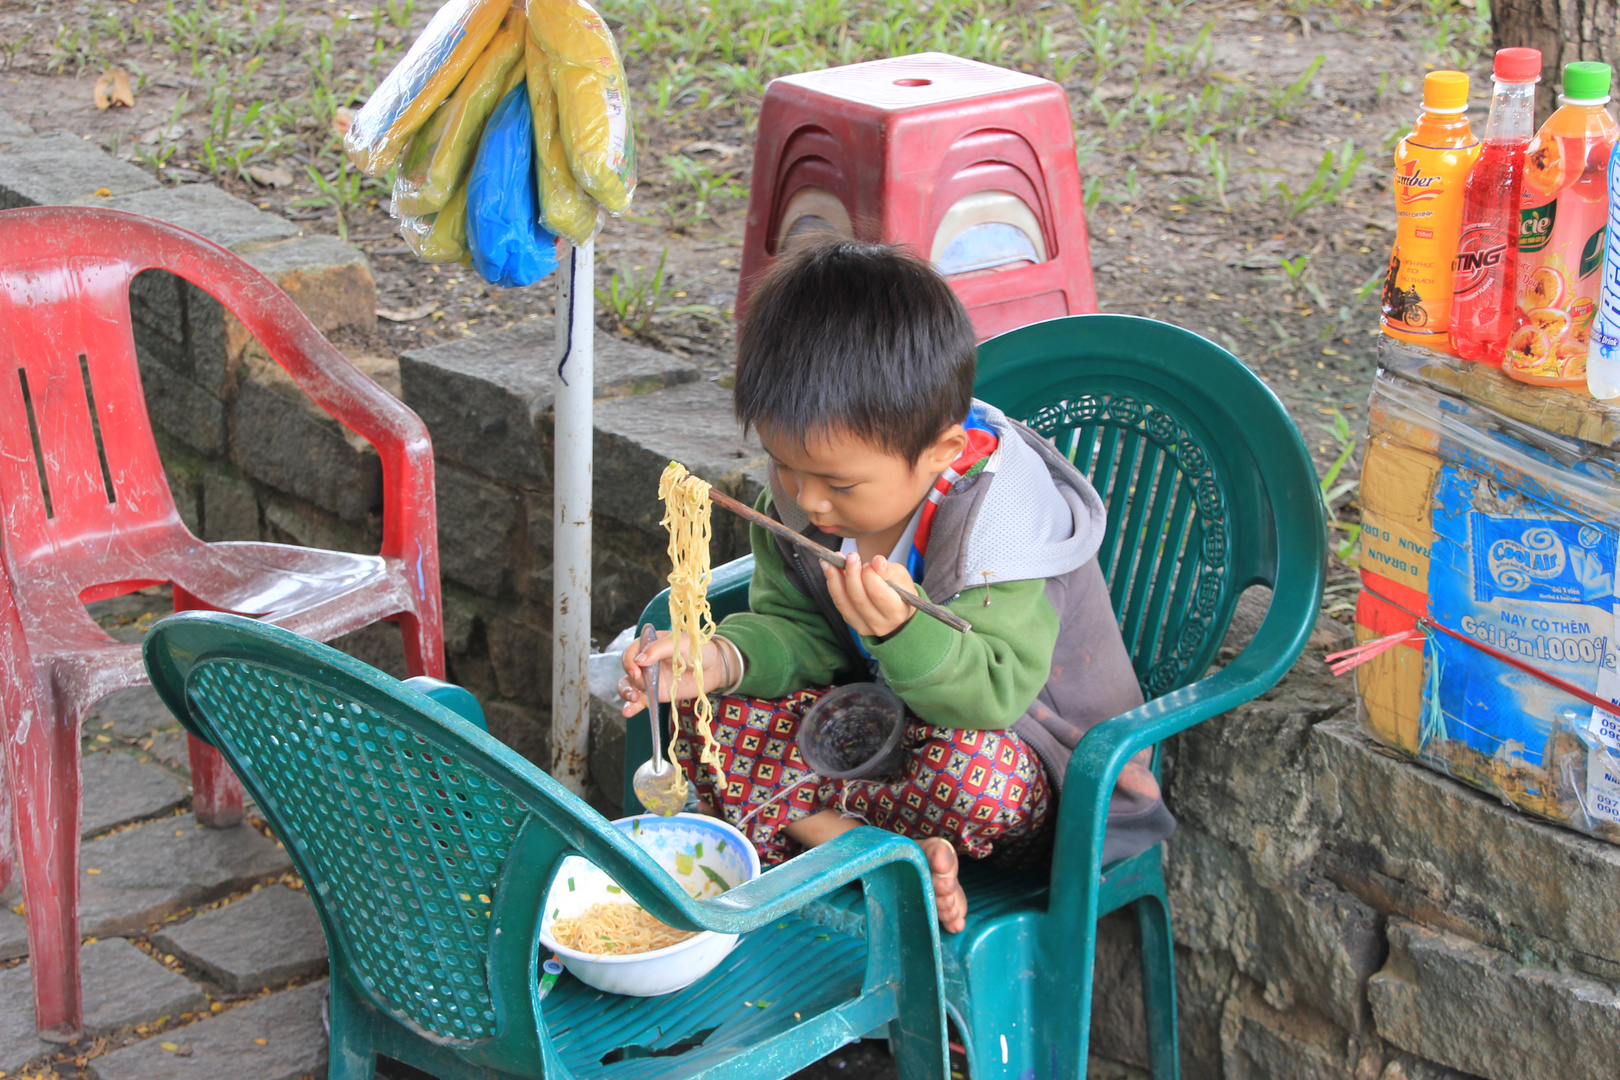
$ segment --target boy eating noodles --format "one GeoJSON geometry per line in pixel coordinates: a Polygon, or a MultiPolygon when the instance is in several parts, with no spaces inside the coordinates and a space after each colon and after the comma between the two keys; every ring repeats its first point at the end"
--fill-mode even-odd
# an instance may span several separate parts
{"type": "MultiPolygon", "coordinates": [[[[769,485],[757,508],[846,557],[844,570],[822,564],[756,525],[751,532],[754,568],[748,612],[726,617],[703,654],[704,693],[718,694],[713,732],[721,747],[722,778],[697,764],[689,706],[684,706],[676,753],[706,810],[741,828],[770,865],[865,822],[916,839],[928,856],[942,928],[961,931],[968,903],[958,880],[958,856],[1017,866],[1044,858],[1070,753],[1087,729],[1143,702],[1095,556],[1104,533],[1105,509],[1092,485],[1043,438],[972,395],[976,348],[970,319],[951,288],[928,264],[890,247],[835,239],[786,254],[760,282],[739,339],[734,406],[743,426],[755,428],[770,458],[769,485]],[[798,726],[809,707],[833,685],[865,680],[884,681],[907,704],[906,762],[893,776],[831,781],[811,772],[795,745],[798,726]],[[941,603],[973,624],[965,634],[913,611],[886,582],[941,603]]],[[[1103,863],[1141,852],[1175,829],[1143,754],[1126,766],[1112,797],[1103,863]]],[[[641,666],[659,662],[662,688],[671,686],[671,640],[664,635],[652,646],[626,649],[620,690],[628,717],[645,705],[641,666]]],[[[686,703],[699,691],[688,672],[672,699],[686,703]]]]}

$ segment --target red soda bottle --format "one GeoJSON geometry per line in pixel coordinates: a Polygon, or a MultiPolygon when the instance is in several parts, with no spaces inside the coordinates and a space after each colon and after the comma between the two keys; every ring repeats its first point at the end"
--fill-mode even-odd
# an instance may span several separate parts
{"type": "Polygon", "coordinates": [[[1525,169],[1525,154],[1533,133],[1535,86],[1541,76],[1541,51],[1531,48],[1503,48],[1495,54],[1493,99],[1480,156],[1467,178],[1458,250],[1453,264],[1455,279],[1449,338],[1452,352],[1463,359],[1500,366],[1515,322],[1516,273],[1521,195],[1525,169]]]}

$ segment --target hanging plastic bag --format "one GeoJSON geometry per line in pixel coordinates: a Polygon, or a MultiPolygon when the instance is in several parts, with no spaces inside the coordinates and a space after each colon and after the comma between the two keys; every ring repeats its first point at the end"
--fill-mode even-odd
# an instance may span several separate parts
{"type": "Polygon", "coordinates": [[[407,244],[417,256],[430,263],[467,263],[469,259],[467,240],[467,185],[464,181],[456,189],[444,206],[435,214],[402,218],[400,225],[401,233],[407,244]]]}
{"type": "Polygon", "coordinates": [[[615,38],[600,15],[587,0],[528,0],[528,14],[532,35],[547,53],[552,84],[557,98],[562,139],[570,166],[580,185],[610,212],[618,215],[628,208],[636,183],[635,142],[628,88],[615,38]]]}
{"type": "Polygon", "coordinates": [[[535,283],[556,268],[555,239],[539,222],[537,181],[533,166],[533,129],[526,89],[519,85],[503,98],[486,126],[467,184],[467,239],[473,267],[490,283],[506,287],[519,287],[535,283]]]}
{"type": "Polygon", "coordinates": [[[402,60],[395,66],[356,114],[345,137],[345,148],[355,166],[368,175],[379,176],[395,164],[406,142],[454,90],[499,29],[511,0],[449,0],[435,15],[402,60]]]}
{"type": "Polygon", "coordinates": [[[569,165],[558,127],[558,108],[550,77],[547,55],[531,33],[528,38],[525,57],[527,88],[534,128],[533,137],[539,196],[543,222],[550,231],[577,245],[588,241],[599,226],[600,214],[597,204],[579,185],[569,165]]]}
{"type": "Polygon", "coordinates": [[[450,98],[440,105],[408,143],[394,187],[392,212],[397,216],[418,216],[439,211],[470,166],[484,125],[494,108],[524,73],[522,64],[527,26],[522,12],[513,9],[450,98]]]}

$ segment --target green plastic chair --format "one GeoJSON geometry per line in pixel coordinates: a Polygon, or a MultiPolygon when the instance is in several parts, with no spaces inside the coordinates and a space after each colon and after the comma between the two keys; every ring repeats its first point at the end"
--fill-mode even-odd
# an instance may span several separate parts
{"type": "MultiPolygon", "coordinates": [[[[1158,775],[1161,740],[1254,698],[1276,684],[1302,651],[1317,619],[1326,558],[1325,525],[1315,470],[1296,428],[1273,393],[1232,354],[1189,331],[1138,317],[1093,313],[1037,323],[988,340],[979,347],[977,394],[1052,439],[1093,482],[1108,507],[1108,527],[1099,557],[1147,703],[1091,730],[1072,757],[1060,805],[1051,873],[1022,875],[965,864],[969,914],[965,931],[942,939],[948,1011],[963,1038],[973,1080],[1035,1076],[1072,1080],[1086,1074],[1097,920],[1128,905],[1134,910],[1140,937],[1150,1063],[1157,1080],[1179,1077],[1173,949],[1160,846],[1103,868],[1100,863],[1109,797],[1124,763],[1148,746],[1158,775]],[[1205,678],[1242,591],[1255,584],[1273,588],[1273,599],[1255,638],[1232,663],[1205,678]]],[[[752,559],[745,558],[716,569],[709,599],[717,618],[746,608],[752,559]]],[[[630,724],[625,759],[627,813],[640,810],[627,776],[648,756],[647,733],[630,724]]],[[[647,606],[643,620],[668,628],[667,591],[647,606]]],[[[858,926],[860,897],[846,894],[832,901],[858,926]]]]}
{"type": "Polygon", "coordinates": [[[906,1080],[946,1080],[947,1053],[932,893],[927,867],[915,845],[875,829],[854,830],[836,843],[710,900],[695,901],[639,847],[555,781],[484,732],[472,696],[440,684],[423,693],[326,646],[263,623],[223,614],[191,612],[155,624],[143,646],[153,686],[191,733],[219,749],[241,779],[302,875],[322,921],[330,953],[331,1079],[372,1080],[379,1053],[442,1077],[640,1080],[693,1077],[761,1080],[786,1076],[874,1028],[887,1031],[906,1080]],[[644,907],[672,926],[744,935],[720,966],[683,991],[657,998],[622,997],[593,990],[564,974],[543,1001],[538,988],[540,907],[559,860],[574,852],[598,864],[644,907]],[[867,940],[804,918],[799,909],[857,880],[865,896],[867,940]]]}

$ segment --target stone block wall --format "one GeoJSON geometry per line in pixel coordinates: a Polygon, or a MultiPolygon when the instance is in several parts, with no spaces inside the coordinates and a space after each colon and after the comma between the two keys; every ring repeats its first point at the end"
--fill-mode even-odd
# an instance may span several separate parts
{"type": "MultiPolygon", "coordinates": [[[[1166,847],[1177,955],[1183,1071],[1188,1080],[1568,1080],[1614,1076],[1620,1014],[1620,848],[1536,821],[1464,785],[1399,758],[1359,733],[1350,681],[1332,679],[1318,658],[1349,641],[1344,629],[1324,619],[1310,649],[1282,684],[1263,698],[1185,733],[1169,748],[1167,797],[1181,825],[1166,847]]],[[[1101,927],[1093,1052],[1140,1068],[1146,1066],[1134,923],[1116,914],[1101,927]]],[[[1258,605],[1244,603],[1227,655],[1232,655],[1256,620],[1258,605]]]]}

